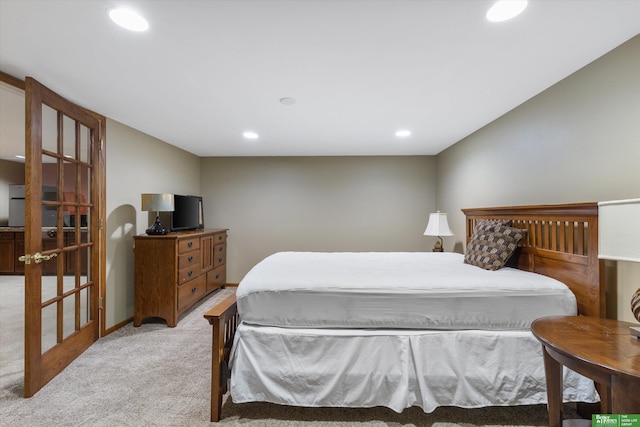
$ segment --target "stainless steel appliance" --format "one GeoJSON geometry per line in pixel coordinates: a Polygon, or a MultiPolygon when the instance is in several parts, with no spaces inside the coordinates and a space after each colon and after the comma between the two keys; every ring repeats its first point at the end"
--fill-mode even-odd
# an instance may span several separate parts
{"type": "MultiPolygon", "coordinates": [[[[8,226],[13,227],[25,227],[25,185],[9,185],[9,213],[8,226]]],[[[42,227],[56,227],[57,207],[51,207],[43,206],[42,213],[42,227]]],[[[51,200],[56,201],[57,193],[56,187],[44,186],[42,192],[42,196],[43,200],[51,200]]]]}

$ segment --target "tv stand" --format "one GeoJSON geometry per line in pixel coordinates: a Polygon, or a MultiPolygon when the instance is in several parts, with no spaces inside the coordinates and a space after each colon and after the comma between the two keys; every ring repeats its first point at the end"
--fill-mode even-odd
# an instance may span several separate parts
{"type": "Polygon", "coordinates": [[[173,232],[165,235],[134,235],[135,274],[134,293],[134,326],[139,327],[144,319],[152,317],[164,319],[169,327],[176,327],[180,315],[205,296],[226,284],[226,251],[227,229],[207,229],[203,230],[173,232]]]}

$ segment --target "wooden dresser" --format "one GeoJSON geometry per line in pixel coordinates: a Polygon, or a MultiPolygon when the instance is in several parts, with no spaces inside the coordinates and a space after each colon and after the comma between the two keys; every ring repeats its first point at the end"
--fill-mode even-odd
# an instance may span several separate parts
{"type": "Polygon", "coordinates": [[[181,314],[202,298],[217,289],[226,286],[226,251],[227,229],[207,229],[203,230],[170,233],[166,235],[139,235],[134,237],[135,271],[134,298],[134,326],[139,327],[145,318],[155,317],[164,319],[169,327],[175,327],[181,314]]]}

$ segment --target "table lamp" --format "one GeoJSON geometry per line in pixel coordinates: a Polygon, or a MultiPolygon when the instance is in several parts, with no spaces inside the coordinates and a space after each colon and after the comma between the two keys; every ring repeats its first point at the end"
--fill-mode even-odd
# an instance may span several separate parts
{"type": "Polygon", "coordinates": [[[443,240],[441,236],[452,236],[454,235],[450,229],[448,223],[447,218],[447,214],[438,211],[435,213],[430,213],[427,227],[423,235],[430,236],[435,236],[440,240],[436,240],[433,250],[433,252],[443,252],[443,240]]]}
{"type": "Polygon", "coordinates": [[[154,224],[146,230],[146,234],[151,235],[164,235],[168,233],[168,230],[160,222],[159,212],[169,212],[174,211],[174,198],[173,194],[141,194],[142,211],[156,211],[156,218],[154,224]]]}
{"type": "MultiPolygon", "coordinates": [[[[640,199],[630,199],[626,200],[598,202],[598,259],[634,262],[640,262],[640,199]]],[[[634,294],[631,300],[631,310],[635,318],[640,322],[640,287],[634,294]]],[[[632,327],[631,333],[636,336],[640,336],[640,328],[632,327]]]]}

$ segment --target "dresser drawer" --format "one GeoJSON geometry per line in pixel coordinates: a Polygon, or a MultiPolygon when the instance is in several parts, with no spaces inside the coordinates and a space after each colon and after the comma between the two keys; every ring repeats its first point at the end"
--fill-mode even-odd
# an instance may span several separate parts
{"type": "Polygon", "coordinates": [[[180,312],[189,307],[206,294],[206,285],[205,276],[201,275],[195,279],[183,284],[178,287],[178,311],[180,312]]]}
{"type": "Polygon", "coordinates": [[[178,267],[180,271],[187,268],[193,268],[195,266],[199,268],[201,259],[199,251],[192,251],[179,255],[178,260],[178,267]]]}
{"type": "Polygon", "coordinates": [[[226,285],[226,269],[224,265],[216,268],[212,270],[207,273],[207,292],[214,290],[226,285]]]}
{"type": "Polygon", "coordinates": [[[226,243],[222,243],[224,244],[218,244],[214,246],[214,252],[213,267],[215,268],[224,264],[225,264],[226,260],[226,243]]]}
{"type": "Polygon", "coordinates": [[[181,254],[194,250],[199,249],[200,247],[200,237],[193,237],[191,238],[180,239],[178,242],[178,253],[181,254]]]}
{"type": "Polygon", "coordinates": [[[227,242],[226,241],[227,236],[226,232],[224,233],[218,233],[213,235],[214,245],[227,242]]]}
{"type": "Polygon", "coordinates": [[[181,269],[179,269],[178,274],[178,285],[181,285],[199,276],[200,274],[200,266],[200,264],[194,265],[181,269]]]}

